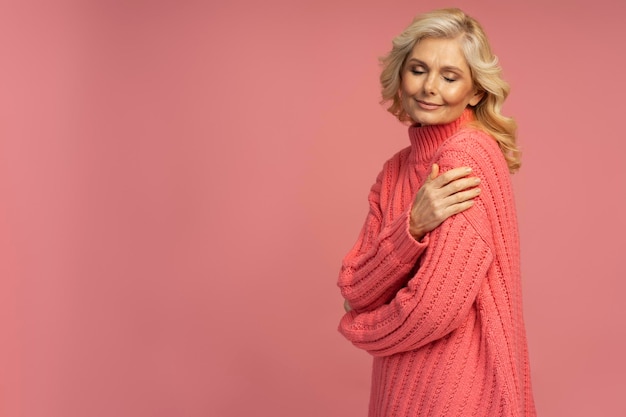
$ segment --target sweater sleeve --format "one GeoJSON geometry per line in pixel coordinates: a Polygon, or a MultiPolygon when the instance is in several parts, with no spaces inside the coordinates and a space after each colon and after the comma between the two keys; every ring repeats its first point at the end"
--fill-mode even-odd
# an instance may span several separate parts
{"type": "Polygon", "coordinates": [[[385,174],[389,167],[386,163],[382,172],[378,175],[376,183],[372,186],[369,196],[369,212],[356,243],[343,260],[338,280],[338,285],[343,295],[355,312],[363,312],[372,310],[390,301],[400,288],[405,286],[420,256],[428,245],[428,236],[424,237],[419,243],[409,234],[409,208],[390,222],[385,222],[381,206],[381,195],[383,199],[388,193],[383,184],[387,182],[385,174]]]}
{"type": "Polygon", "coordinates": [[[405,287],[401,288],[390,302],[368,312],[351,311],[343,316],[338,330],[356,346],[366,350],[376,356],[385,356],[416,349],[445,336],[463,323],[474,303],[480,288],[494,260],[490,221],[484,206],[503,196],[494,196],[502,191],[491,185],[485,174],[495,172],[491,167],[484,167],[485,161],[474,157],[466,152],[455,149],[450,152],[440,154],[438,161],[443,171],[455,166],[468,165],[472,167],[474,174],[481,178],[481,194],[472,208],[460,214],[449,218],[430,234],[430,241],[419,267],[405,287]]]}

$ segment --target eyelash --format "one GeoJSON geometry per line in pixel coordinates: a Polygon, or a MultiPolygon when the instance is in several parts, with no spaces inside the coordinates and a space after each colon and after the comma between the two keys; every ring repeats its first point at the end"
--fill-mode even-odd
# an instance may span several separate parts
{"type": "MultiPolygon", "coordinates": [[[[411,69],[410,72],[415,75],[421,75],[425,73],[425,71],[415,70],[417,69],[411,69]]],[[[451,78],[447,77],[443,77],[444,80],[448,83],[452,83],[456,81],[456,79],[451,78]]]]}

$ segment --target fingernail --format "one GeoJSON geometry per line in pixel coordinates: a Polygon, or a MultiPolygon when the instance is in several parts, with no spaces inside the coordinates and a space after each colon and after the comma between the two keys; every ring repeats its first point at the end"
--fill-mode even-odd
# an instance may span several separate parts
{"type": "Polygon", "coordinates": [[[469,166],[465,171],[468,173],[470,173],[472,170],[469,166]]]}

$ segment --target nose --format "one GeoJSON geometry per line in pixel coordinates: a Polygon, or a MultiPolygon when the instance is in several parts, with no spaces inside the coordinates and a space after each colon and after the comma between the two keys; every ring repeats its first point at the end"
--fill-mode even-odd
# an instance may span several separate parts
{"type": "Polygon", "coordinates": [[[435,95],[436,93],[436,79],[437,79],[436,75],[432,72],[430,73],[429,73],[424,82],[423,87],[424,93],[427,95],[435,95]]]}

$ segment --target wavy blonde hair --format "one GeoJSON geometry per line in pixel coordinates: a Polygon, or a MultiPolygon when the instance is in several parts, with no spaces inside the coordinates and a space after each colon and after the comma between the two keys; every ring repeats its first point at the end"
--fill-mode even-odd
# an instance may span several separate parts
{"type": "Polygon", "coordinates": [[[391,101],[388,111],[394,115],[402,122],[413,122],[405,111],[399,94],[402,80],[402,72],[407,58],[420,40],[427,38],[436,38],[459,39],[466,60],[470,68],[473,82],[484,95],[480,102],[473,108],[476,119],[476,127],[485,131],[495,138],[507,162],[510,172],[516,172],[521,165],[521,153],[516,144],[516,121],[501,114],[501,108],[510,90],[509,84],[501,78],[501,69],[498,63],[498,59],[493,53],[483,29],[477,21],[457,8],[437,10],[417,16],[409,26],[393,40],[393,48],[385,57],[381,58],[382,70],[380,77],[382,92],[381,104],[391,101]]]}

